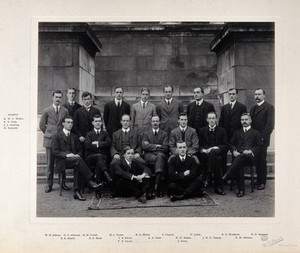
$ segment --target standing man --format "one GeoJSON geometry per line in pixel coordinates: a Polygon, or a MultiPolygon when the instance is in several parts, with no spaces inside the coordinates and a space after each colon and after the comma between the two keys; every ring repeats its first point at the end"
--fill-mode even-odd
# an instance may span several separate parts
{"type": "Polygon", "coordinates": [[[94,127],[92,123],[94,114],[95,115],[99,115],[101,116],[100,110],[92,106],[93,101],[92,94],[86,91],[82,93],[82,96],[83,106],[76,111],[75,110],[74,117],[74,132],[79,138],[79,140],[83,145],[84,143],[87,132],[92,131],[94,127]]]}
{"type": "Polygon", "coordinates": [[[132,127],[138,131],[138,133],[142,135],[145,131],[149,129],[151,125],[151,120],[152,116],[156,116],[156,110],[155,105],[148,101],[150,96],[150,90],[147,88],[142,88],[141,91],[141,100],[133,105],[131,111],[132,127]]]}
{"type": "Polygon", "coordinates": [[[160,129],[160,118],[157,116],[153,116],[151,121],[152,129],[151,129],[144,133],[141,146],[144,151],[144,158],[147,163],[154,166],[155,182],[155,186],[154,188],[156,197],[162,197],[163,191],[162,182],[166,175],[166,165],[168,152],[169,148],[168,146],[169,142],[167,133],[160,129]]]}
{"type": "Polygon", "coordinates": [[[188,125],[198,131],[200,128],[208,125],[207,120],[206,122],[207,114],[210,112],[215,112],[214,106],[210,103],[206,101],[203,99],[204,95],[204,91],[202,87],[198,87],[194,89],[194,95],[195,101],[189,104],[187,108],[188,121],[188,125]]]}
{"type": "MultiPolygon", "coordinates": [[[[59,90],[55,90],[52,95],[53,104],[45,109],[42,114],[39,124],[39,127],[44,134],[43,145],[46,149],[47,165],[47,184],[45,188],[45,192],[48,193],[52,191],[53,180],[54,172],[54,164],[55,160],[51,150],[51,140],[54,134],[55,134],[62,129],[62,121],[64,117],[68,115],[67,109],[61,106],[61,100],[64,94],[59,90]]],[[[63,189],[69,189],[63,181],[63,189]]],[[[65,181],[65,174],[62,175],[62,180],[65,181]]]]}
{"type": "Polygon", "coordinates": [[[122,87],[116,87],[115,90],[115,96],[114,100],[111,101],[106,103],[104,107],[104,121],[106,128],[106,129],[112,139],[112,137],[113,133],[117,130],[121,128],[122,126],[120,122],[121,120],[121,116],[124,114],[130,114],[130,105],[126,102],[124,101],[123,96],[124,92],[122,87]]]}
{"type": "Polygon", "coordinates": [[[208,186],[208,183],[212,178],[214,182],[214,193],[221,195],[225,195],[223,189],[222,176],[222,172],[223,160],[228,151],[228,143],[226,135],[225,129],[221,127],[216,125],[217,117],[215,112],[209,112],[207,116],[207,121],[209,125],[199,129],[199,140],[200,160],[203,167],[203,177],[205,181],[204,186],[208,186]],[[211,177],[213,173],[213,178],[211,177]]]}
{"type": "Polygon", "coordinates": [[[150,169],[144,165],[137,163],[134,159],[135,150],[128,146],[124,148],[124,154],[116,163],[112,164],[111,168],[114,181],[112,197],[123,196],[135,196],[138,201],[142,203],[146,203],[147,196],[147,192],[149,187],[149,180],[151,173],[150,169]]]}
{"type": "Polygon", "coordinates": [[[219,126],[223,127],[226,131],[228,141],[229,140],[230,140],[234,132],[242,127],[241,122],[241,116],[242,114],[247,112],[247,107],[243,104],[238,102],[237,99],[238,90],[234,88],[230,88],[228,91],[228,94],[230,102],[225,105],[222,106],[220,116],[219,122],[219,126]]]}
{"type": "Polygon", "coordinates": [[[74,88],[69,88],[67,91],[67,97],[68,101],[63,105],[68,111],[68,112],[71,117],[75,117],[74,116],[75,111],[79,109],[82,106],[75,101],[76,93],[76,89],[74,88]]]}
{"type": "MultiPolygon", "coordinates": [[[[87,133],[85,141],[86,159],[87,166],[95,165],[96,182],[99,183],[104,180],[109,183],[111,183],[112,179],[108,173],[107,163],[109,158],[109,151],[111,144],[111,140],[107,132],[103,130],[103,126],[102,117],[99,115],[94,115],[92,123],[95,129],[87,133]]],[[[101,193],[96,190],[96,197],[99,198],[101,197],[101,193]]]]}
{"type": "Polygon", "coordinates": [[[162,101],[156,106],[157,114],[161,120],[161,126],[160,124],[161,129],[165,131],[170,135],[171,130],[172,130],[178,126],[178,118],[179,114],[184,112],[182,103],[178,100],[174,98],[173,99],[174,87],[172,86],[165,86],[163,89],[164,97],[163,101],[162,101]]]}
{"type": "Polygon", "coordinates": [[[231,140],[231,150],[235,158],[232,163],[229,169],[223,177],[223,181],[227,181],[227,180],[233,173],[236,174],[237,184],[238,190],[237,197],[243,197],[245,191],[244,174],[244,169],[245,165],[256,166],[261,150],[263,144],[261,136],[259,132],[251,127],[251,118],[248,113],[244,113],[241,117],[241,123],[243,128],[235,132],[231,140]]]}
{"type": "Polygon", "coordinates": [[[185,142],[179,141],[176,145],[178,150],[178,154],[170,159],[169,164],[169,175],[170,183],[168,187],[170,198],[172,202],[189,198],[195,196],[199,196],[199,197],[203,196],[203,190],[202,181],[201,177],[198,177],[197,166],[195,160],[191,157],[187,155],[187,147],[185,142]]]}
{"type": "Polygon", "coordinates": [[[61,172],[61,171],[65,171],[66,168],[74,168],[74,199],[77,199],[81,201],[87,200],[82,196],[80,192],[85,182],[86,183],[93,188],[98,188],[102,184],[95,184],[92,180],[91,182],[92,173],[87,166],[81,157],[81,146],[77,137],[77,136],[70,132],[73,126],[73,120],[70,116],[66,116],[63,120],[62,124],[64,128],[53,136],[51,143],[53,154],[56,158],[56,169],[61,172]]]}
{"type": "Polygon", "coordinates": [[[197,154],[199,147],[199,142],[197,134],[195,129],[186,125],[188,125],[188,118],[186,114],[185,113],[181,113],[178,118],[179,126],[171,131],[169,142],[169,145],[171,152],[172,155],[178,155],[178,150],[176,143],[180,141],[186,142],[185,143],[187,150],[187,155],[190,156],[194,157],[195,160],[198,166],[200,163],[197,154]]]}
{"type": "Polygon", "coordinates": [[[274,119],[275,115],[274,106],[270,104],[265,101],[265,90],[259,88],[255,90],[255,95],[256,105],[250,109],[250,115],[252,119],[252,125],[253,129],[258,130],[260,133],[263,140],[263,146],[261,156],[260,154],[257,170],[257,178],[258,190],[262,190],[265,188],[267,173],[267,159],[266,161],[267,153],[267,149],[270,144],[270,136],[274,128],[274,119]]]}

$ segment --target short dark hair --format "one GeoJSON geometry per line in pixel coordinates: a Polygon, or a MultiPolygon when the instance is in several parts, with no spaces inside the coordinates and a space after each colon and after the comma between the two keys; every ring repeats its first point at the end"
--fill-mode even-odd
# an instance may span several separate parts
{"type": "Polygon", "coordinates": [[[131,120],[131,116],[128,114],[125,114],[121,115],[120,121],[121,119],[122,121],[123,116],[129,116],[130,121],[131,120]]]}
{"type": "Polygon", "coordinates": [[[86,91],[85,90],[82,94],[82,98],[84,98],[90,96],[92,98],[93,98],[92,94],[90,92],[86,91]]]}
{"type": "Polygon", "coordinates": [[[255,91],[258,90],[262,90],[264,95],[266,92],[264,89],[260,88],[256,88],[255,91]]]}
{"type": "Polygon", "coordinates": [[[228,91],[228,92],[234,90],[236,91],[236,94],[238,94],[238,90],[235,88],[230,88],[228,91]]]}
{"type": "Polygon", "coordinates": [[[208,114],[215,114],[216,118],[217,117],[217,113],[213,111],[209,111],[211,112],[208,112],[206,118],[208,117],[208,114]]]}
{"type": "Polygon", "coordinates": [[[194,91],[196,89],[200,88],[202,94],[204,94],[204,89],[201,87],[197,87],[192,90],[194,91]]]}
{"type": "Polygon", "coordinates": [[[186,142],[182,140],[180,140],[176,142],[176,147],[177,145],[177,144],[181,144],[185,143],[186,145],[186,142]]]}
{"type": "Polygon", "coordinates": [[[69,115],[65,116],[62,120],[63,124],[64,123],[66,119],[71,119],[72,120],[74,119],[70,116],[69,115]]]}
{"type": "Polygon", "coordinates": [[[52,97],[56,94],[62,94],[63,97],[63,94],[61,90],[57,90],[52,93],[52,97]]]}
{"type": "Polygon", "coordinates": [[[144,88],[141,88],[141,93],[145,91],[147,91],[150,95],[150,89],[146,87],[142,87],[144,88]]]}
{"type": "Polygon", "coordinates": [[[174,86],[168,85],[163,87],[163,91],[165,91],[165,88],[171,87],[173,93],[174,89],[174,86]]]}
{"type": "Polygon", "coordinates": [[[68,93],[69,90],[73,90],[76,94],[76,89],[71,87],[72,88],[68,88],[67,91],[68,93]]]}
{"type": "Polygon", "coordinates": [[[123,148],[124,153],[125,153],[129,150],[133,149],[134,150],[131,146],[125,146],[124,150],[123,148]]]}
{"type": "Polygon", "coordinates": [[[115,87],[114,91],[116,91],[116,89],[122,89],[122,92],[124,92],[123,88],[119,86],[115,87]]]}
{"type": "Polygon", "coordinates": [[[95,118],[101,118],[102,121],[102,116],[100,114],[96,114],[94,115],[93,115],[92,119],[93,117],[93,122],[95,118]]]}
{"type": "Polygon", "coordinates": [[[180,119],[181,116],[186,116],[187,118],[187,114],[185,113],[181,113],[178,115],[178,119],[180,119]]]}
{"type": "Polygon", "coordinates": [[[244,113],[243,114],[242,112],[241,117],[245,116],[249,116],[251,120],[251,116],[250,113],[246,112],[244,113]]]}

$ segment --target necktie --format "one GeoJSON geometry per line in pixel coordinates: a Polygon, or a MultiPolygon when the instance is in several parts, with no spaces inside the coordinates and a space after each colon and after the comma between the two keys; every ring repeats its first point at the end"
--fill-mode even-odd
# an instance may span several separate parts
{"type": "Polygon", "coordinates": [[[124,134],[127,135],[128,132],[125,130],[124,134]]]}
{"type": "Polygon", "coordinates": [[[170,104],[170,100],[169,99],[167,103],[168,103],[169,106],[170,104]]]}
{"type": "Polygon", "coordinates": [[[209,131],[213,132],[214,130],[214,128],[210,128],[209,131]]]}
{"type": "Polygon", "coordinates": [[[56,106],[56,114],[58,114],[59,113],[58,108],[58,106],[56,106]]]}
{"type": "Polygon", "coordinates": [[[67,132],[67,139],[69,143],[71,141],[70,136],[70,132],[67,132]]]}
{"type": "Polygon", "coordinates": [[[154,133],[155,136],[157,136],[157,130],[155,130],[154,133]]]}
{"type": "Polygon", "coordinates": [[[232,110],[233,106],[233,103],[230,103],[230,107],[232,110]]]}
{"type": "Polygon", "coordinates": [[[96,134],[97,134],[98,137],[100,135],[100,131],[98,129],[96,134]]]}
{"type": "Polygon", "coordinates": [[[121,106],[121,102],[118,102],[117,105],[118,110],[121,106]]]}
{"type": "Polygon", "coordinates": [[[244,133],[246,133],[248,131],[245,127],[244,129],[244,133]]]}
{"type": "Polygon", "coordinates": [[[143,109],[145,109],[145,102],[143,102],[143,109]]]}
{"type": "Polygon", "coordinates": [[[185,160],[184,158],[181,158],[181,159],[182,164],[185,160]]]}
{"type": "Polygon", "coordinates": [[[181,130],[182,134],[182,141],[185,141],[185,131],[183,130],[181,130]]]}

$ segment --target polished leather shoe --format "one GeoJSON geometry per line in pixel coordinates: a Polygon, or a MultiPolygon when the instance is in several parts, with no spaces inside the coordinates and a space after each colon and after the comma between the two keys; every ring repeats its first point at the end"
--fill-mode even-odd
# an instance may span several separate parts
{"type": "Polygon", "coordinates": [[[204,188],[206,188],[210,185],[209,184],[207,180],[205,181],[204,182],[204,188]]]}
{"type": "Polygon", "coordinates": [[[75,191],[74,194],[74,199],[81,200],[79,201],[84,201],[87,199],[83,197],[79,192],[80,191],[75,191]]]}
{"type": "Polygon", "coordinates": [[[180,200],[183,200],[184,198],[184,196],[182,195],[173,195],[170,197],[170,201],[172,202],[180,200]]]}
{"type": "Polygon", "coordinates": [[[107,171],[103,171],[105,172],[103,173],[106,181],[109,183],[111,183],[113,181],[111,177],[108,173],[107,171]]]}
{"type": "Polygon", "coordinates": [[[71,189],[64,183],[62,185],[62,189],[68,191],[71,189]]]}
{"type": "Polygon", "coordinates": [[[103,183],[96,184],[98,183],[96,183],[91,180],[88,182],[88,185],[93,188],[97,188],[103,185],[101,184],[103,183]]]}
{"type": "Polygon", "coordinates": [[[239,190],[237,194],[237,197],[243,197],[244,195],[244,190],[239,190]]]}
{"type": "Polygon", "coordinates": [[[145,194],[141,195],[141,196],[136,198],[140,203],[145,204],[147,200],[146,198],[146,194],[145,194]]]}
{"type": "Polygon", "coordinates": [[[45,188],[45,193],[48,193],[52,191],[52,186],[50,185],[46,185],[45,188]]]}
{"type": "Polygon", "coordinates": [[[149,194],[146,194],[146,199],[149,200],[150,200],[155,198],[155,194],[151,193],[147,193],[149,194]]]}
{"type": "Polygon", "coordinates": [[[96,199],[100,199],[101,197],[101,192],[95,192],[95,197],[96,199]]]}
{"type": "Polygon", "coordinates": [[[224,193],[223,189],[217,188],[215,188],[214,191],[216,194],[221,195],[225,195],[225,191],[224,193]]]}
{"type": "Polygon", "coordinates": [[[265,188],[265,184],[261,184],[259,185],[258,185],[257,189],[260,190],[264,190],[265,188]]]}

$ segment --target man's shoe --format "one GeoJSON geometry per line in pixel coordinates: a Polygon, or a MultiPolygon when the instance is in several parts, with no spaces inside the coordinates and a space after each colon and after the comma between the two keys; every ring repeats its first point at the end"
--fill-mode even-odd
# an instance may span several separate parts
{"type": "Polygon", "coordinates": [[[149,200],[150,200],[155,198],[155,194],[151,193],[147,193],[149,194],[146,194],[146,199],[149,200]]]}
{"type": "Polygon", "coordinates": [[[225,195],[225,191],[224,193],[223,189],[219,188],[215,188],[214,191],[216,194],[221,195],[225,195]]]}
{"type": "Polygon", "coordinates": [[[105,172],[104,170],[104,174],[103,172],[105,180],[109,183],[111,183],[113,181],[111,177],[106,170],[105,172]]]}
{"type": "Polygon", "coordinates": [[[62,185],[62,189],[68,191],[71,189],[64,183],[62,185]]]}
{"type": "Polygon", "coordinates": [[[204,182],[204,188],[206,188],[210,185],[209,184],[207,180],[205,181],[204,182]]]}
{"type": "Polygon", "coordinates": [[[95,198],[98,199],[102,198],[101,197],[101,192],[97,192],[96,190],[95,194],[95,198]]]}
{"type": "Polygon", "coordinates": [[[264,190],[265,188],[265,184],[261,184],[259,185],[258,185],[257,189],[260,190],[264,190]]]}
{"type": "Polygon", "coordinates": [[[101,184],[103,183],[96,184],[98,183],[96,183],[91,180],[88,182],[88,185],[92,188],[97,188],[103,185],[101,184]]]}
{"type": "Polygon", "coordinates": [[[170,197],[170,201],[173,202],[180,200],[183,200],[184,198],[184,196],[182,195],[173,195],[170,197]]]}
{"type": "Polygon", "coordinates": [[[74,194],[74,199],[76,199],[80,201],[84,201],[87,199],[83,197],[79,192],[80,191],[75,191],[74,194]]]}
{"type": "Polygon", "coordinates": [[[237,194],[237,197],[243,197],[244,195],[244,190],[239,190],[237,194]]]}
{"type": "Polygon", "coordinates": [[[50,185],[46,185],[45,188],[45,193],[48,193],[52,191],[52,186],[50,185]]]}
{"type": "Polygon", "coordinates": [[[145,204],[147,200],[146,199],[146,194],[145,194],[141,195],[141,196],[136,198],[140,203],[145,204]]]}

